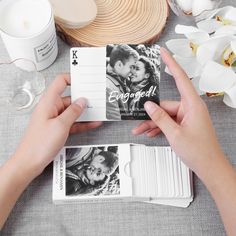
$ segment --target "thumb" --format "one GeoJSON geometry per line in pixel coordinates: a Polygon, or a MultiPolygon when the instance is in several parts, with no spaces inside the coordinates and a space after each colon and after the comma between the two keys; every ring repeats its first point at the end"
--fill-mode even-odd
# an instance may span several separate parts
{"type": "Polygon", "coordinates": [[[175,132],[175,131],[179,129],[179,125],[170,117],[166,111],[156,104],[150,101],[149,101],[145,103],[145,110],[146,110],[148,114],[154,122],[161,130],[165,135],[169,141],[172,140],[172,136],[175,132]]]}
{"type": "Polygon", "coordinates": [[[64,112],[60,114],[59,118],[61,119],[64,124],[68,125],[68,128],[70,128],[74,122],[78,119],[83,112],[86,106],[87,102],[88,101],[84,98],[80,98],[77,100],[69,106],[68,106],[64,112]]]}

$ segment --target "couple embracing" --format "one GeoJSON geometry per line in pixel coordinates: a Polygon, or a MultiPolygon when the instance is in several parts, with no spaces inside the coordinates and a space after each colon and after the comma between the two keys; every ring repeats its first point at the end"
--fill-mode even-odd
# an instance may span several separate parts
{"type": "MultiPolygon", "coordinates": [[[[126,120],[135,119],[144,120],[149,118],[144,108],[144,103],[149,100],[159,104],[159,79],[156,66],[143,52],[139,54],[137,49],[127,45],[115,45],[111,51],[108,65],[107,66],[107,86],[106,90],[107,110],[107,119],[112,120],[126,120]]],[[[150,50],[145,53],[150,55],[150,50]]]]}

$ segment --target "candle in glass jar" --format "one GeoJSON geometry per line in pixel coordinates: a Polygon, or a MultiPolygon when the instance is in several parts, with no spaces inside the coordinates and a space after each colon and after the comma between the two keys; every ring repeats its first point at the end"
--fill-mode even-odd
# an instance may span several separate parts
{"type": "MultiPolygon", "coordinates": [[[[43,70],[53,63],[56,58],[58,51],[57,44],[57,40],[53,15],[51,6],[48,0],[0,0],[0,33],[7,50],[11,59],[14,60],[21,58],[27,59],[34,62],[37,70],[43,70]]],[[[23,69],[27,69],[26,65],[21,64],[16,64],[23,69]]]]}
{"type": "Polygon", "coordinates": [[[2,8],[0,14],[1,15],[0,24],[2,30],[11,35],[17,37],[29,37],[34,35],[38,33],[43,30],[43,28],[47,25],[50,20],[51,16],[51,9],[48,2],[44,0],[39,0],[35,1],[29,0],[16,0],[6,2],[5,7],[2,8]]]}

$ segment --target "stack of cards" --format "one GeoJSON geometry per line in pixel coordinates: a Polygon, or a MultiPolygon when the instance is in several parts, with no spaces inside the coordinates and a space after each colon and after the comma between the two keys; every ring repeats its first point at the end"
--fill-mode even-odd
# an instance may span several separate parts
{"type": "Polygon", "coordinates": [[[133,181],[133,196],[139,196],[150,197],[150,203],[168,204],[177,206],[181,206],[185,207],[189,205],[193,198],[192,183],[192,174],[190,170],[183,164],[170,147],[149,147],[142,145],[131,145],[131,155],[132,159],[131,164],[131,174],[133,181]]]}
{"type": "Polygon", "coordinates": [[[66,147],[61,150],[54,162],[53,189],[53,199],[55,203],[82,202],[113,201],[140,201],[149,203],[170,205],[181,207],[187,207],[193,199],[192,182],[192,172],[183,164],[170,147],[148,147],[144,145],[128,144],[119,144],[117,145],[106,145],[66,147]]]}

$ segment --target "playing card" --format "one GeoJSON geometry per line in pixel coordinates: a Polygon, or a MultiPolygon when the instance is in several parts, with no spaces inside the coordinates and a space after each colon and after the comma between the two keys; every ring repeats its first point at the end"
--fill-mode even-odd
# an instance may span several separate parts
{"type": "Polygon", "coordinates": [[[73,102],[80,97],[85,97],[88,103],[87,108],[83,113],[79,119],[79,121],[101,121],[106,120],[106,62],[105,58],[106,54],[106,47],[101,47],[99,48],[72,48],[70,53],[71,61],[71,92],[72,102],[73,102]]]}
{"type": "Polygon", "coordinates": [[[145,101],[152,101],[159,104],[160,62],[160,48],[157,44],[151,45],[138,45],[116,44],[103,47],[82,47],[72,48],[70,54],[71,82],[71,90],[72,102],[81,97],[85,97],[88,102],[87,108],[78,121],[108,121],[131,120],[145,120],[150,119],[144,108],[145,101]],[[142,69],[143,75],[139,74],[142,69]]]}

